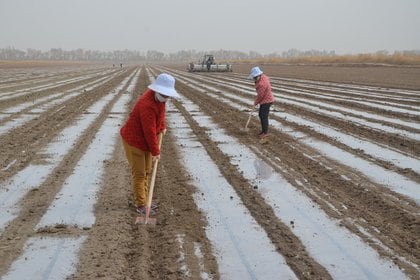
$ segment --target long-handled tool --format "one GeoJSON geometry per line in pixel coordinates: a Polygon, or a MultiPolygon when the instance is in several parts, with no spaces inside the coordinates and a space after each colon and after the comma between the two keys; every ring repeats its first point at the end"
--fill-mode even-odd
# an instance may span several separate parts
{"type": "MultiPolygon", "coordinates": [[[[156,218],[150,218],[150,214],[152,202],[154,187],[157,171],[158,164],[159,160],[157,158],[154,162],[152,174],[148,193],[148,198],[146,204],[146,213],[145,217],[140,216],[136,218],[135,224],[150,224],[155,225],[156,223],[156,218]]],[[[163,137],[163,133],[160,133],[159,138],[159,149],[161,146],[163,137]]]]}
{"type": "Polygon", "coordinates": [[[241,129],[241,131],[246,132],[250,131],[249,130],[248,126],[250,122],[252,116],[253,110],[251,109],[249,116],[246,123],[245,127],[241,129]]]}

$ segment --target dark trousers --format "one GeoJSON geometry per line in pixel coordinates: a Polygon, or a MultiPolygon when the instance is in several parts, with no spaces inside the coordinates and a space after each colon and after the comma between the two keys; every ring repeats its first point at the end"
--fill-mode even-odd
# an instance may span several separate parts
{"type": "Polygon", "coordinates": [[[259,111],[259,116],[261,124],[262,129],[261,132],[265,134],[268,132],[269,121],[268,120],[269,113],[272,103],[267,103],[265,104],[260,104],[259,111]]]}

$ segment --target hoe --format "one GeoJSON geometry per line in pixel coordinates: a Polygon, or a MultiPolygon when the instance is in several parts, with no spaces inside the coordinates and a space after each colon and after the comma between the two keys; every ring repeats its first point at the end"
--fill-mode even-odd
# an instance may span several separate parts
{"type": "Polygon", "coordinates": [[[241,131],[244,132],[248,132],[249,130],[248,126],[250,122],[252,115],[255,109],[253,108],[251,108],[250,111],[249,116],[246,123],[244,128],[241,128],[241,131]]]}
{"type": "MultiPolygon", "coordinates": [[[[145,217],[139,216],[136,219],[135,224],[148,224],[155,225],[156,223],[156,218],[151,218],[150,215],[153,194],[158,164],[159,160],[157,158],[154,163],[153,168],[148,195],[148,197],[146,205],[146,213],[145,217]]],[[[159,138],[159,149],[161,146],[163,137],[163,133],[160,133],[159,138]]]]}
{"type": "Polygon", "coordinates": [[[249,130],[248,126],[252,116],[253,111],[250,111],[250,113],[246,123],[245,127],[241,129],[241,131],[246,132],[250,131],[249,130]]]}

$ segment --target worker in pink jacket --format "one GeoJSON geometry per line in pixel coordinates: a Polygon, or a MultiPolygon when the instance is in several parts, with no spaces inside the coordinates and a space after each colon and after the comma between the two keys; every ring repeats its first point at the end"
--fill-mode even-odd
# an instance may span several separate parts
{"type": "Polygon", "coordinates": [[[256,66],[251,69],[248,79],[254,79],[255,87],[257,94],[256,98],[254,102],[254,108],[257,108],[259,104],[259,116],[261,124],[261,131],[259,135],[262,140],[267,137],[268,133],[268,129],[269,123],[268,118],[271,105],[273,104],[275,100],[271,89],[271,85],[269,79],[267,75],[263,74],[263,72],[260,68],[256,66]]]}

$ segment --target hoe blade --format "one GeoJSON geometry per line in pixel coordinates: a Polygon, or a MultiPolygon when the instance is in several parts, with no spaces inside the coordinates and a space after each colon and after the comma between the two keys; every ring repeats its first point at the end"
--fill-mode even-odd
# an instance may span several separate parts
{"type": "Polygon", "coordinates": [[[141,216],[138,216],[136,219],[135,224],[145,224],[156,225],[156,218],[150,218],[151,207],[147,206],[146,209],[145,217],[141,216]]]}
{"type": "Polygon", "coordinates": [[[157,222],[156,218],[144,217],[140,216],[136,218],[135,224],[141,224],[156,225],[156,220],[157,222]]]}

